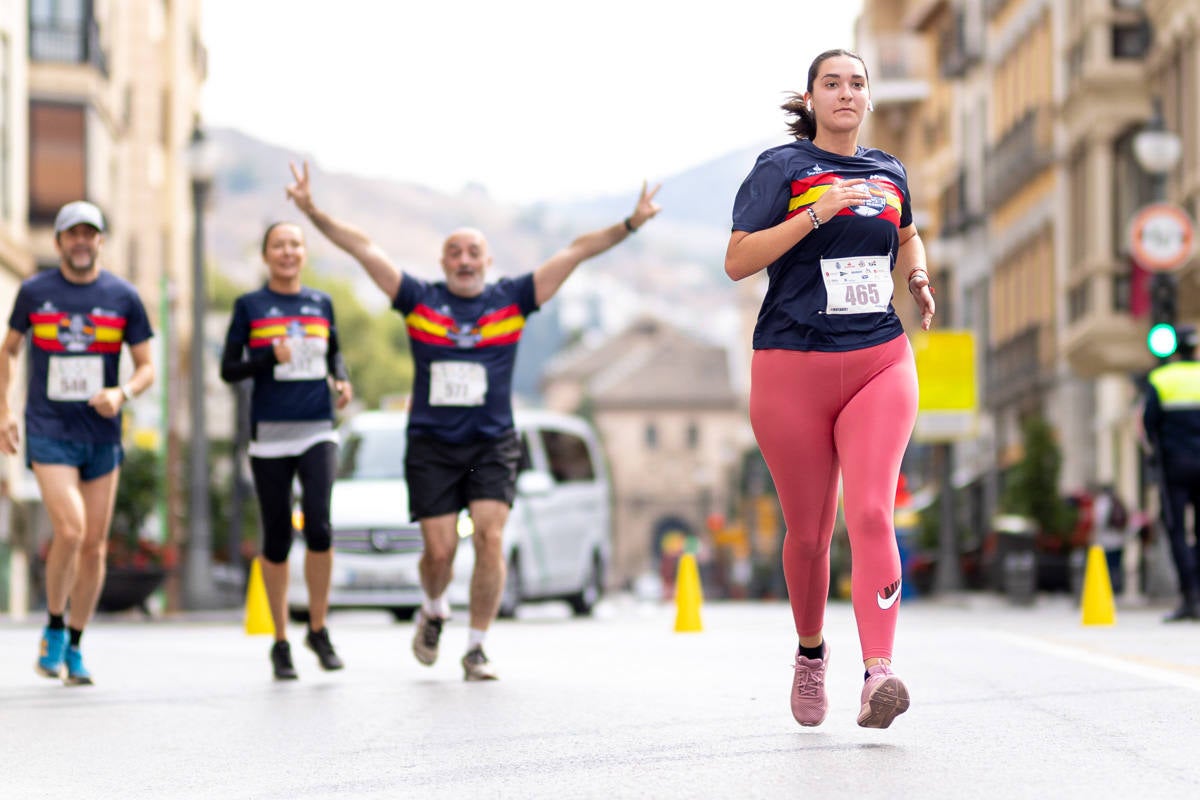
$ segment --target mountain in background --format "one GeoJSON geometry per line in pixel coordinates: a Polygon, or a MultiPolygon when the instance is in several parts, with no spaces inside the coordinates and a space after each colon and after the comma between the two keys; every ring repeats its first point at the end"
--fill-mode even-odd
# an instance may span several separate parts
{"type": "MultiPolygon", "coordinates": [[[[469,186],[452,195],[414,184],[324,171],[311,156],[269,144],[228,128],[210,131],[219,157],[206,233],[208,259],[225,275],[249,289],[266,279],[260,253],[262,233],[269,223],[282,220],[300,221],[307,234],[310,270],[350,281],[367,308],[384,309],[388,302],[358,264],[317,234],[285,198],[285,186],[292,180],[288,165],[308,159],[314,199],[321,208],[367,231],[401,269],[425,280],[441,278],[438,262],[442,241],[451,230],[466,226],[479,228],[487,235],[497,275],[513,275],[530,270],[581,233],[621,220],[633,209],[638,186],[627,194],[551,205],[540,203],[519,207],[495,202],[482,186],[469,186]]],[[[664,180],[657,200],[665,209],[646,231],[583,265],[542,312],[532,315],[523,338],[514,381],[516,393],[531,399],[538,397],[541,365],[569,341],[599,339],[612,335],[643,313],[655,314],[720,345],[739,347],[734,290],[723,269],[733,197],[763,146],[728,154],[664,180]]]]}

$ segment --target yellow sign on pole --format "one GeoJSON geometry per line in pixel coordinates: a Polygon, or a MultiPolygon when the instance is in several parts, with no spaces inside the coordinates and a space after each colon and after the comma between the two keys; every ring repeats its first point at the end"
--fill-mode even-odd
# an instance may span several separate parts
{"type": "Polygon", "coordinates": [[[976,434],[977,412],[976,367],[974,336],[972,331],[929,331],[915,334],[912,339],[919,384],[919,412],[913,438],[927,442],[943,442],[970,438],[976,434]]]}

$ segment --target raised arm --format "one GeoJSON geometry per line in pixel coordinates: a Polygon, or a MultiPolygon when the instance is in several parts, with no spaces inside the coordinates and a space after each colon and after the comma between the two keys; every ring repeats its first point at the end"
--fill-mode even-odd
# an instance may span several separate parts
{"type": "Polygon", "coordinates": [[[311,194],[308,163],[303,161],[302,170],[298,170],[294,164],[289,164],[294,180],[286,189],[287,196],[332,243],[356,259],[364,268],[371,278],[390,300],[396,298],[402,278],[402,273],[390,260],[382,249],[372,241],[365,232],[347,223],[333,218],[315,206],[311,194]]]}
{"type": "Polygon", "coordinates": [[[607,227],[581,235],[564,248],[558,251],[534,271],[534,281],[536,300],[539,306],[550,300],[569,276],[581,262],[604,252],[623,241],[662,209],[653,201],[662,184],[649,191],[644,181],[638,201],[632,214],[623,221],[607,227]]]}

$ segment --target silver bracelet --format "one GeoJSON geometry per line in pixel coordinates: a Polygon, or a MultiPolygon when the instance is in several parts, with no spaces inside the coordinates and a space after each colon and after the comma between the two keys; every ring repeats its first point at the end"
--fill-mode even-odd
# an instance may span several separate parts
{"type": "Polygon", "coordinates": [[[813,230],[820,228],[821,223],[816,214],[811,204],[806,210],[810,218],[812,225],[813,230]]]}

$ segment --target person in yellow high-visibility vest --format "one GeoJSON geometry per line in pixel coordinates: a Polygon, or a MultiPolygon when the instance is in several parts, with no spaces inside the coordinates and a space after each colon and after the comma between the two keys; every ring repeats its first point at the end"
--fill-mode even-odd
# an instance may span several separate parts
{"type": "Polygon", "coordinates": [[[1200,537],[1189,543],[1185,510],[1190,503],[1194,515],[1200,514],[1200,362],[1196,361],[1197,333],[1195,326],[1179,326],[1179,360],[1157,367],[1149,373],[1143,419],[1145,433],[1158,461],[1160,502],[1164,525],[1169,535],[1171,552],[1178,573],[1182,599],[1179,607],[1164,618],[1165,622],[1200,619],[1200,537]]]}

